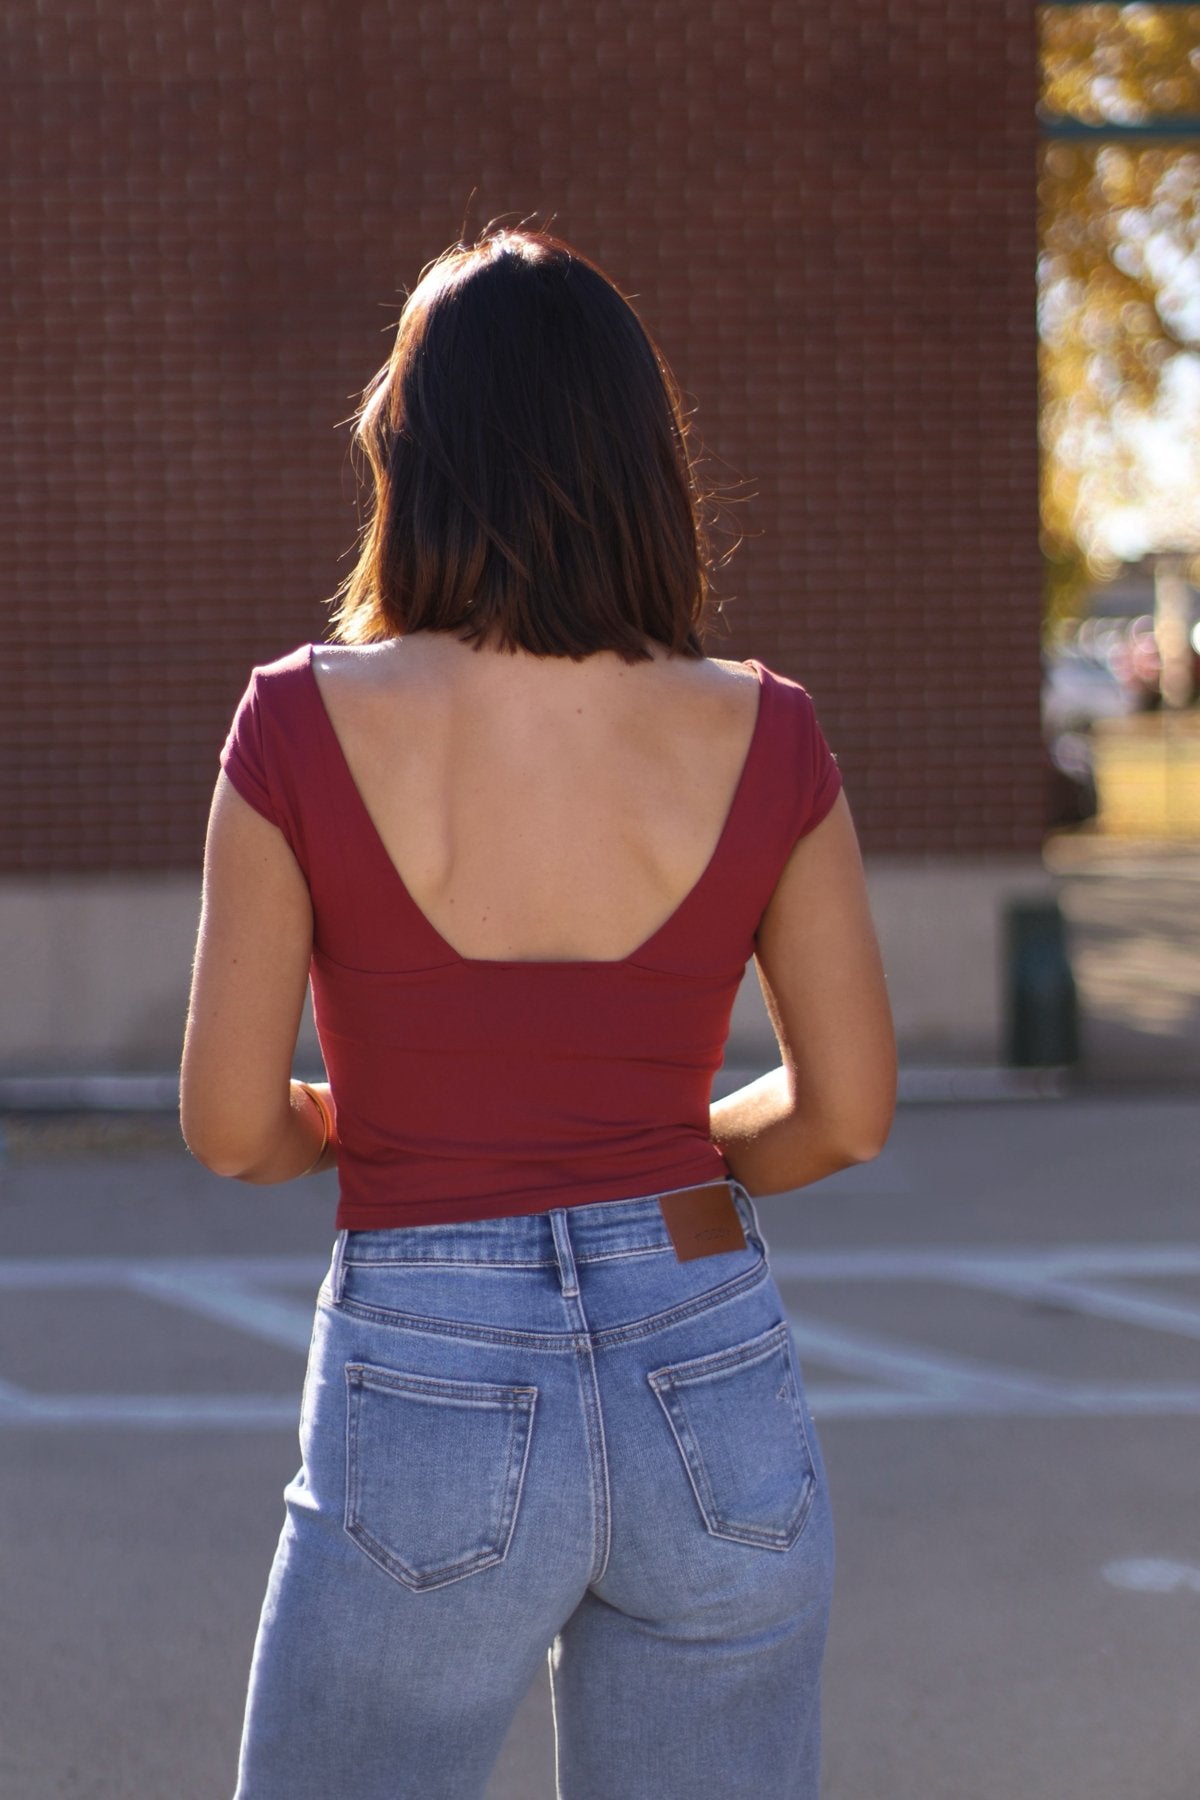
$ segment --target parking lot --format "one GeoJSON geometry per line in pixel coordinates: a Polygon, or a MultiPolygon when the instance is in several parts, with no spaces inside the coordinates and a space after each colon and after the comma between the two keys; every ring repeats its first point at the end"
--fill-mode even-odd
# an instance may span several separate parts
{"type": "MultiPolygon", "coordinates": [[[[1200,1102],[1183,1096],[1089,1097],[1022,1103],[904,1106],[879,1161],[759,1208],[822,1437],[838,1529],[838,1584],[825,1680],[826,1800],[1194,1800],[1200,1784],[1195,1648],[1200,1626],[1200,1238],[1193,1166],[1200,1102]]],[[[5,1579],[0,1697],[0,1788],[25,1800],[219,1800],[232,1792],[244,1686],[261,1594],[296,1459],[295,1422],[313,1299],[332,1241],[333,1181],[267,1191],[217,1181],[170,1143],[170,1126],[27,1129],[12,1121],[4,1180],[0,1328],[0,1482],[5,1579]]],[[[488,1800],[548,1800],[555,1790],[548,1685],[542,1676],[523,1703],[494,1776],[488,1800]]]]}

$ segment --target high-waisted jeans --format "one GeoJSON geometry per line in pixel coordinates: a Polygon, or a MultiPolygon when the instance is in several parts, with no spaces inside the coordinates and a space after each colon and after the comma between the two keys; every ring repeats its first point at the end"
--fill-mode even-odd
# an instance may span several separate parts
{"type": "Polygon", "coordinates": [[[818,1800],[820,1672],[831,1596],[834,1550],[824,1470],[788,1326],[750,1196],[731,1181],[747,1247],[680,1263],[654,1196],[462,1224],[339,1233],[318,1301],[301,1412],[302,1467],[285,1491],[286,1517],[268,1584],[252,1664],[236,1800],[481,1800],[510,1723],[543,1658],[549,1656],[559,1800],[818,1800]]]}

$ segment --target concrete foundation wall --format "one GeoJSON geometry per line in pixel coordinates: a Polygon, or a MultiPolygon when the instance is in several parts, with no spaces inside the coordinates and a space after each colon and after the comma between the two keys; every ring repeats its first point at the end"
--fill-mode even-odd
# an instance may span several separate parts
{"type": "MultiPolygon", "coordinates": [[[[0,939],[5,947],[5,975],[0,1006],[0,1073],[172,1068],[179,1061],[199,906],[198,880],[188,875],[16,878],[0,882],[0,939]]],[[[1037,857],[881,857],[867,858],[867,876],[902,1052],[909,1061],[999,1061],[1002,1054],[1003,1008],[1003,909],[1014,898],[1052,891],[1053,881],[1037,857]]],[[[775,1056],[775,1041],[752,966],[735,1007],[727,1061],[767,1066],[775,1056]]],[[[319,1054],[307,1008],[298,1053],[304,1062],[319,1054]]]]}
{"type": "Polygon", "coordinates": [[[90,1067],[116,1069],[169,1067],[180,1058],[199,910],[199,878],[177,873],[15,879],[0,883],[0,921],[6,968],[0,1012],[0,1068],[9,1073],[90,1067]]]}
{"type": "Polygon", "coordinates": [[[1004,1004],[1004,914],[1013,900],[1053,895],[1056,886],[1039,856],[980,858],[882,858],[866,860],[868,885],[902,1049],[924,1059],[1003,1060],[1004,1004]]]}
{"type": "MultiPolygon", "coordinates": [[[[880,856],[866,859],[867,880],[902,1057],[908,1061],[994,1063],[1003,1060],[1004,1008],[1004,912],[1011,900],[1053,894],[1055,884],[1039,858],[905,858],[880,856]]],[[[753,966],[734,1007],[727,1061],[752,1064],[774,1050],[774,1039],[753,966]]]]}

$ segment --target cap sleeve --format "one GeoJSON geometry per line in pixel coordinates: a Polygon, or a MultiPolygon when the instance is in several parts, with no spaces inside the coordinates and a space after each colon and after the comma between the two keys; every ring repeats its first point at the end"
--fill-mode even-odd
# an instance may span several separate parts
{"type": "Polygon", "coordinates": [[[810,697],[805,693],[807,715],[803,735],[808,776],[807,787],[807,805],[796,837],[808,834],[827,816],[842,789],[841,771],[819,723],[810,697]]]}
{"type": "Polygon", "coordinates": [[[245,801],[272,824],[284,829],[286,824],[284,812],[272,790],[264,747],[263,712],[258,672],[256,668],[237,708],[228,735],[220,753],[220,764],[230,782],[245,801]]]}
{"type": "Polygon", "coordinates": [[[279,829],[306,875],[309,867],[309,840],[312,816],[305,797],[321,786],[314,763],[313,733],[310,728],[311,709],[315,696],[309,664],[311,646],[303,645],[286,656],[254,668],[220,753],[220,764],[229,781],[252,808],[279,829]]]}
{"type": "Polygon", "coordinates": [[[786,858],[797,840],[814,830],[830,812],[842,788],[841,772],[819,722],[809,690],[792,678],[769,670],[768,674],[777,702],[772,743],[773,784],[778,798],[778,849],[786,858]]]}

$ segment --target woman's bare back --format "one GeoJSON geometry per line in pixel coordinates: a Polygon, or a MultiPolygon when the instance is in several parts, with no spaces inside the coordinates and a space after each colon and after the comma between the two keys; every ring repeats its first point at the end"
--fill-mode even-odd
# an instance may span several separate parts
{"type": "Polygon", "coordinates": [[[349,769],[390,860],[425,918],[458,954],[473,961],[617,961],[631,954],[669,919],[703,873],[718,843],[753,738],[761,685],[745,664],[672,656],[656,645],[654,661],[630,665],[608,651],[576,662],[474,649],[445,634],[421,633],[373,647],[323,646],[313,652],[313,672],[349,769]]]}

